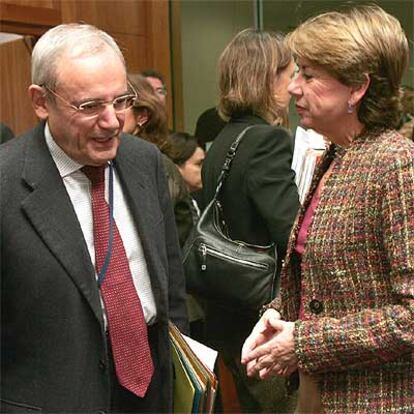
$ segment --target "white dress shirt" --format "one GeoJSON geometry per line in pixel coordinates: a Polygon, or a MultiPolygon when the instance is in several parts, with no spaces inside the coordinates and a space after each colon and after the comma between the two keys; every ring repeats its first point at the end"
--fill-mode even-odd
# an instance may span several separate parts
{"type": "MultiPolygon", "coordinates": [[[[156,318],[156,307],[150,280],[141,242],[130,211],[126,202],[118,176],[114,168],[113,196],[114,204],[113,209],[114,219],[119,231],[126,253],[135,288],[140,299],[147,324],[152,324],[156,318]]],[[[53,138],[46,122],[45,131],[46,143],[61,176],[80,224],[92,262],[95,268],[95,253],[93,231],[93,218],[90,188],[91,183],[84,173],[80,170],[83,166],[69,157],[58,145],[53,138]]],[[[105,168],[105,198],[108,203],[109,173],[109,168],[105,168]]],[[[102,307],[103,302],[101,298],[102,307]]]]}

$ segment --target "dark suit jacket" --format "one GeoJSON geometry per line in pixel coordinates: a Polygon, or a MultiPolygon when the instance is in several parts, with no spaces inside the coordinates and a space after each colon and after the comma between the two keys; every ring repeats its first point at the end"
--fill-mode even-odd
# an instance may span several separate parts
{"type": "MultiPolygon", "coordinates": [[[[61,178],[46,145],[42,123],[27,135],[0,146],[1,183],[1,376],[1,412],[29,412],[37,407],[46,412],[89,412],[108,411],[110,395],[107,350],[101,306],[94,271],[79,223],[61,178]]],[[[124,135],[121,140],[115,165],[142,242],[158,312],[158,340],[162,374],[165,381],[159,395],[165,402],[165,412],[171,411],[171,383],[172,375],[167,326],[169,317],[181,328],[186,328],[186,315],[184,297],[184,281],[174,220],[160,155],[154,146],[134,137],[124,135]]]]}
{"type": "MultiPolygon", "coordinates": [[[[293,151],[293,141],[289,133],[284,129],[271,126],[259,117],[249,114],[243,114],[230,120],[214,141],[205,158],[202,169],[203,191],[203,208],[213,198],[217,180],[229,148],[240,132],[249,125],[257,125],[246,133],[239,146],[223,189],[221,198],[223,206],[224,215],[232,239],[263,245],[276,242],[280,259],[284,256],[290,231],[299,206],[298,195],[291,166],[293,151]]],[[[212,346],[221,347],[230,340],[232,345],[240,344],[250,332],[258,315],[238,315],[212,305],[207,308],[207,336],[215,339],[211,342],[212,346]]]]}

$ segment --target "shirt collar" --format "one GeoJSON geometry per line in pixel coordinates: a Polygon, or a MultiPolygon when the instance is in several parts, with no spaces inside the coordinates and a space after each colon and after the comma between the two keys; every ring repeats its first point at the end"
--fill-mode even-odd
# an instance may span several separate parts
{"type": "Polygon", "coordinates": [[[47,146],[62,178],[68,176],[83,167],[83,165],[77,162],[68,156],[56,142],[53,137],[47,122],[46,123],[44,132],[47,146]]]}

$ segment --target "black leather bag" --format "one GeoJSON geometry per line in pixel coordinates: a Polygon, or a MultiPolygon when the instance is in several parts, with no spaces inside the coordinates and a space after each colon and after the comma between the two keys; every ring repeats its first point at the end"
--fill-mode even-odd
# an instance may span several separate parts
{"type": "Polygon", "coordinates": [[[224,182],[230,170],[231,164],[239,144],[245,134],[253,126],[249,126],[241,132],[231,146],[218,179],[215,195],[202,214],[197,224],[193,229],[184,246],[183,261],[186,277],[187,291],[229,307],[247,310],[258,310],[273,298],[278,288],[277,267],[277,255],[275,245],[263,246],[249,244],[245,242],[232,240],[229,236],[222,212],[219,196],[224,182]]]}

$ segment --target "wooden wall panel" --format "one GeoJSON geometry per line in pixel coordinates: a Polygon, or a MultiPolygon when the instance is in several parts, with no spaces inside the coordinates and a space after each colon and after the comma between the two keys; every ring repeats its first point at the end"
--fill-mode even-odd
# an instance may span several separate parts
{"type": "Polygon", "coordinates": [[[146,19],[148,23],[147,32],[147,68],[151,68],[160,72],[164,77],[168,93],[167,98],[167,110],[169,117],[169,125],[172,130],[174,125],[173,118],[172,80],[171,75],[171,61],[170,38],[169,4],[168,0],[159,0],[157,1],[149,1],[145,2],[147,9],[146,19]]]}
{"type": "Polygon", "coordinates": [[[11,3],[16,5],[23,6],[38,7],[43,8],[58,9],[60,6],[60,1],[58,0],[4,0],[5,3],[11,3]]]}
{"type": "Polygon", "coordinates": [[[174,116],[173,115],[174,122],[174,129],[177,131],[185,131],[184,118],[183,91],[182,66],[182,50],[181,27],[181,6],[180,1],[172,1],[170,11],[171,21],[171,64],[172,86],[172,92],[174,116]]]}
{"type": "Polygon", "coordinates": [[[127,67],[129,72],[136,73],[141,71],[147,68],[147,54],[146,50],[147,48],[146,41],[145,37],[141,36],[127,34],[115,33],[114,37],[121,49],[124,55],[126,61],[127,67]]]}
{"type": "Polygon", "coordinates": [[[0,60],[1,64],[0,79],[0,88],[1,92],[0,107],[0,120],[10,127],[16,135],[20,134],[30,129],[35,125],[37,121],[31,105],[27,90],[30,83],[30,62],[31,50],[29,46],[30,42],[21,37],[14,40],[4,42],[0,44],[0,60]]]}
{"type": "Polygon", "coordinates": [[[66,1],[62,0],[61,7],[61,11],[62,23],[76,23],[83,22],[95,25],[97,25],[98,17],[98,9],[97,1],[93,0],[83,1],[66,1]]]}
{"type": "Polygon", "coordinates": [[[77,22],[83,22],[94,25],[106,31],[114,37],[120,46],[125,56],[129,71],[136,72],[146,68],[148,64],[146,51],[147,47],[146,24],[145,20],[146,14],[146,9],[145,2],[141,2],[130,0],[120,2],[112,1],[64,1],[62,4],[62,20],[64,23],[77,22]]]}
{"type": "Polygon", "coordinates": [[[147,2],[132,0],[123,0],[122,2],[111,0],[112,1],[107,0],[104,7],[98,7],[98,24],[102,29],[111,33],[124,33],[142,36],[146,36],[147,32],[146,12],[147,4],[152,2],[147,2]]]}
{"type": "Polygon", "coordinates": [[[53,3],[49,1],[44,4],[50,7],[39,7],[35,6],[30,3],[30,6],[19,4],[22,2],[17,0],[16,5],[13,0],[0,0],[0,31],[5,32],[39,36],[41,35],[50,28],[61,23],[61,19],[60,4],[56,4],[56,7],[52,8],[53,3]]]}
{"type": "MultiPolygon", "coordinates": [[[[24,34],[31,34],[38,37],[51,27],[61,23],[82,22],[94,25],[108,32],[118,41],[126,57],[128,71],[135,72],[151,68],[159,71],[164,75],[169,94],[167,98],[170,128],[173,126],[172,117],[173,111],[170,39],[169,0],[25,0],[0,0],[0,31],[24,34]]],[[[25,95],[19,99],[27,99],[25,95]]],[[[0,90],[1,98],[4,94],[0,90]]]]}

